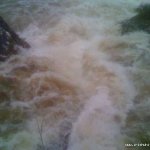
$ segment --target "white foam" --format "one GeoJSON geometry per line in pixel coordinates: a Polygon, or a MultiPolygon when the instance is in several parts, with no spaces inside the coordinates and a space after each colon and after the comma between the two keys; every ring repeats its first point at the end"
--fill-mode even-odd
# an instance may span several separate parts
{"type": "MultiPolygon", "coordinates": [[[[2,74],[11,74],[15,68],[24,65],[28,67],[33,66],[34,73],[30,69],[30,75],[25,78],[21,77],[22,84],[28,88],[24,90],[25,99],[23,96],[19,99],[27,102],[14,102],[11,106],[18,107],[28,107],[40,102],[46,101],[50,102],[54,99],[56,104],[52,104],[47,108],[39,109],[33,108],[34,115],[40,120],[45,119],[45,124],[43,131],[43,138],[48,146],[53,144],[53,139],[58,139],[60,126],[64,120],[73,123],[73,127],[71,133],[68,150],[118,150],[123,149],[123,136],[121,132],[125,122],[128,111],[132,108],[132,102],[136,94],[136,91],[130,78],[128,69],[118,63],[111,60],[112,54],[116,49],[121,53],[125,48],[120,43],[139,46],[139,48],[143,48],[148,43],[148,39],[147,35],[140,32],[123,36],[120,35],[119,31],[120,29],[119,22],[135,14],[134,9],[142,2],[147,2],[140,0],[85,0],[66,0],[62,1],[55,1],[62,5],[57,9],[52,9],[58,18],[56,22],[50,21],[48,16],[43,16],[36,11],[40,21],[37,20],[31,23],[21,34],[24,37],[26,37],[32,48],[28,51],[24,51],[18,56],[19,60],[19,65],[14,62],[14,65],[10,65],[12,58],[2,66],[2,74]],[[48,23],[46,26],[38,24],[47,19],[48,23]]],[[[22,132],[14,134],[12,139],[8,139],[9,143],[5,143],[11,149],[16,145],[16,150],[34,150],[39,140],[39,136],[36,119],[29,119],[26,127],[22,132]],[[32,130],[34,134],[32,136],[32,130]]],[[[48,10],[47,2],[40,1],[40,5],[47,8],[44,13],[48,11],[49,16],[51,14],[48,10]]],[[[54,19],[55,15],[50,18],[54,19]]]]}

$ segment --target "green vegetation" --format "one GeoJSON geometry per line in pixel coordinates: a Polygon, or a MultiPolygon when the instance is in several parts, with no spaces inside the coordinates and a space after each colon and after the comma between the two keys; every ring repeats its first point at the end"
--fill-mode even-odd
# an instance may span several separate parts
{"type": "Polygon", "coordinates": [[[136,10],[137,14],[137,15],[129,19],[124,21],[121,23],[122,27],[122,34],[139,30],[144,31],[150,33],[150,14],[149,16],[150,12],[150,4],[146,4],[144,5],[139,6],[136,10]]]}
{"type": "Polygon", "coordinates": [[[133,144],[145,144],[145,146],[138,146],[130,147],[126,147],[126,150],[130,149],[133,150],[149,150],[150,148],[150,135],[147,130],[145,130],[141,128],[139,129],[135,129],[138,131],[134,131],[136,132],[131,134],[134,134],[129,137],[131,138],[127,138],[125,142],[126,143],[135,145],[133,144]],[[146,146],[147,143],[149,146],[146,146]]]}
{"type": "Polygon", "coordinates": [[[149,144],[149,146],[139,146],[131,147],[133,148],[129,147],[126,147],[126,150],[130,149],[131,148],[131,149],[132,150],[149,150],[150,148],[150,126],[149,113],[144,112],[146,111],[146,106],[142,107],[144,108],[140,107],[136,107],[136,109],[132,110],[129,114],[127,118],[127,122],[126,131],[127,139],[126,137],[125,143],[132,144],[149,144]]]}

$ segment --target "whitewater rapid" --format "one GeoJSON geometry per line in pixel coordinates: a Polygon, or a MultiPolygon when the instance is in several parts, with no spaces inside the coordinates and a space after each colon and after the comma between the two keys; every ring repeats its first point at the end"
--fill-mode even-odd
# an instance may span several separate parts
{"type": "Polygon", "coordinates": [[[1,2],[1,13],[9,18],[12,25],[18,32],[23,37],[28,41],[32,48],[30,50],[22,49],[19,55],[13,56],[5,62],[0,64],[0,82],[7,81],[13,85],[3,91],[8,94],[9,102],[4,101],[0,106],[11,110],[9,117],[0,125],[2,136],[0,136],[0,149],[5,150],[124,150],[125,138],[128,137],[124,132],[127,124],[131,125],[127,120],[129,111],[135,108],[134,101],[140,91],[139,88],[142,81],[138,81],[137,76],[143,76],[149,74],[149,70],[145,65],[147,61],[145,58],[139,59],[141,55],[141,49],[144,51],[149,51],[148,47],[149,43],[149,34],[142,32],[136,32],[125,35],[121,35],[120,22],[135,15],[134,9],[139,6],[142,2],[149,2],[141,0],[55,0],[57,1],[49,0],[33,0],[29,1],[23,0],[1,2]],[[23,113],[19,123],[14,121],[16,116],[23,113]],[[17,108],[18,113],[13,114],[17,108]],[[146,73],[142,75],[143,69],[146,73]],[[9,132],[11,128],[15,130],[9,132]]]}

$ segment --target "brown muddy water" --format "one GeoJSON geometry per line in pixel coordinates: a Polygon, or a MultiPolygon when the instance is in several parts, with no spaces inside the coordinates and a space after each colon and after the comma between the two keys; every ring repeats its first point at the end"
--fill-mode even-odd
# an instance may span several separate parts
{"type": "Polygon", "coordinates": [[[0,0],[0,13],[15,30],[31,44],[31,50],[21,49],[20,54],[10,57],[6,62],[0,63],[0,150],[123,150],[127,141],[138,142],[137,134],[141,128],[149,135],[149,118],[150,114],[149,110],[150,102],[150,51],[149,34],[141,31],[133,32],[122,36],[120,22],[135,15],[134,9],[142,3],[149,1],[141,0],[44,0],[46,1],[38,0],[0,0]]]}

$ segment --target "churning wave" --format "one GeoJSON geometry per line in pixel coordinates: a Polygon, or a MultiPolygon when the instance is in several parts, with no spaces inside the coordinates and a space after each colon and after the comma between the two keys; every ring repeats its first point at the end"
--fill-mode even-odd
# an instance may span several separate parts
{"type": "Polygon", "coordinates": [[[28,1],[22,0],[10,1],[8,0],[0,2],[0,13],[7,18],[20,35],[24,37],[30,44],[32,48],[30,50],[22,49],[19,55],[14,55],[5,62],[0,64],[0,143],[0,149],[7,150],[106,150],[120,150],[124,149],[124,144],[127,138],[135,138],[128,135],[128,129],[131,133],[133,127],[133,123],[138,126],[140,115],[148,116],[146,109],[149,105],[149,58],[149,36],[146,32],[138,31],[123,35],[121,33],[121,22],[135,15],[135,10],[140,4],[149,1],[135,0],[63,0],[50,1],[34,0],[28,1]],[[139,112],[141,107],[144,112],[139,112]],[[132,116],[133,114],[137,117],[132,116]]]}

